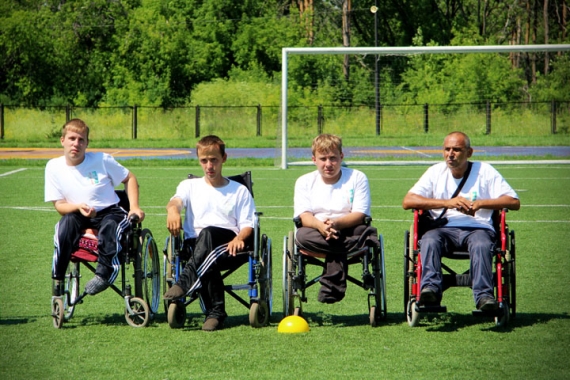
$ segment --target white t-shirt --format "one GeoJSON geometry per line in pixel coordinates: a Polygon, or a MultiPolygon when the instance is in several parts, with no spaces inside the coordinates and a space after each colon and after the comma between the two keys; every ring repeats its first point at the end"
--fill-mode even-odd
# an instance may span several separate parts
{"type": "Polygon", "coordinates": [[[85,203],[99,211],[105,208],[118,203],[119,199],[114,190],[128,175],[129,171],[115,160],[111,155],[100,152],[86,152],[84,161],[80,165],[72,166],[67,165],[64,156],[52,159],[47,164],[45,170],[45,202],[64,200],[71,203],[85,203]]]}
{"type": "Polygon", "coordinates": [[[207,183],[203,177],[183,180],[178,186],[175,194],[171,199],[178,197],[182,200],[185,211],[184,227],[184,239],[197,237],[202,229],[209,226],[214,226],[231,230],[238,234],[240,230],[246,227],[254,228],[254,220],[255,206],[253,198],[247,188],[243,185],[231,180],[224,187],[213,187],[207,183]]]}
{"type": "Polygon", "coordinates": [[[360,212],[366,215],[370,215],[370,204],[371,204],[368,180],[365,174],[358,170],[342,167],[340,179],[334,184],[328,184],[324,183],[320,174],[317,170],[306,174],[298,178],[295,185],[294,198],[294,216],[296,217],[305,212],[310,212],[318,219],[323,221],[330,218],[337,218],[345,215],[351,212],[360,212]]]}
{"type": "MultiPolygon", "coordinates": [[[[476,200],[495,199],[505,195],[518,199],[518,195],[500,174],[497,170],[488,164],[474,161],[470,174],[459,195],[472,201],[476,200]]],[[[444,161],[428,168],[415,185],[411,188],[410,192],[427,198],[438,199],[451,199],[462,179],[455,179],[444,161]]],[[[473,217],[449,208],[444,216],[449,220],[445,227],[472,227],[493,229],[491,219],[493,210],[483,209],[478,210],[473,217]]],[[[430,214],[435,218],[440,215],[443,209],[432,209],[430,214]]]]}

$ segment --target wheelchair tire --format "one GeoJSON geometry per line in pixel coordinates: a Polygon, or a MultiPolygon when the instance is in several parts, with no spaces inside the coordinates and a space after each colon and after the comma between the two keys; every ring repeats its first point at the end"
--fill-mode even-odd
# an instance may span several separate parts
{"type": "Polygon", "coordinates": [[[141,241],[139,248],[143,250],[142,255],[142,263],[141,267],[142,273],[141,279],[142,283],[142,297],[146,302],[150,309],[150,316],[152,319],[158,311],[161,297],[160,288],[161,282],[159,256],[157,246],[152,234],[148,229],[144,229],[140,237],[141,241]]]}
{"type": "Polygon", "coordinates": [[[150,319],[150,315],[149,308],[146,302],[142,299],[138,297],[132,297],[128,299],[128,307],[125,308],[125,318],[128,324],[133,327],[146,327],[150,319]]]}
{"type": "Polygon", "coordinates": [[[283,313],[285,317],[293,315],[295,311],[292,278],[294,271],[293,259],[292,258],[294,254],[294,232],[290,231],[284,240],[283,267],[283,275],[282,279],[283,283],[283,313]]]}
{"type": "Polygon", "coordinates": [[[410,252],[409,254],[410,243],[409,238],[410,240],[410,232],[405,230],[404,241],[404,252],[403,259],[404,257],[403,266],[403,285],[404,315],[408,314],[407,313],[407,309],[410,296],[410,290],[411,288],[409,278],[410,252]]]}
{"type": "MultiPolygon", "coordinates": [[[[166,239],[163,258],[163,279],[162,277],[163,284],[162,288],[164,292],[168,291],[176,281],[175,275],[174,260],[174,255],[175,257],[177,239],[176,239],[170,234],[166,239]]],[[[164,300],[164,308],[166,315],[168,312],[169,304],[169,300],[164,300]]]]}
{"type": "Polygon", "coordinates": [[[64,319],[64,306],[63,299],[60,297],[55,297],[53,298],[52,299],[52,313],[53,323],[54,327],[59,329],[62,327],[64,319]]]}
{"type": "Polygon", "coordinates": [[[419,322],[420,313],[416,311],[416,301],[412,299],[408,302],[407,309],[407,320],[408,324],[410,327],[414,327],[418,326],[419,322]]]}
{"type": "Polygon", "coordinates": [[[167,320],[170,327],[174,329],[181,328],[184,326],[186,318],[186,308],[183,303],[175,302],[171,302],[168,307],[167,320]]]}
{"type": "Polygon", "coordinates": [[[268,308],[269,318],[272,314],[273,304],[273,289],[272,266],[272,247],[271,240],[264,233],[262,236],[261,251],[261,269],[259,277],[260,284],[260,300],[266,303],[268,308]]]}
{"type": "Polygon", "coordinates": [[[65,279],[65,294],[63,298],[65,314],[64,315],[64,320],[69,321],[72,317],[74,312],[76,299],[80,296],[80,263],[69,262],[69,264],[67,273],[65,279]]]}
{"type": "Polygon", "coordinates": [[[263,300],[258,302],[253,302],[250,307],[249,318],[249,322],[252,328],[258,328],[266,326],[269,324],[269,307],[267,303],[263,300]]]}
{"type": "Polygon", "coordinates": [[[370,308],[370,316],[371,320],[370,323],[372,327],[376,327],[378,321],[387,319],[387,306],[385,290],[386,286],[386,280],[384,259],[383,252],[383,238],[381,234],[379,237],[380,246],[375,248],[374,247],[373,256],[374,260],[373,264],[375,305],[370,308]],[[371,321],[373,317],[374,322],[371,321]],[[373,308],[374,312],[371,312],[373,308]]]}

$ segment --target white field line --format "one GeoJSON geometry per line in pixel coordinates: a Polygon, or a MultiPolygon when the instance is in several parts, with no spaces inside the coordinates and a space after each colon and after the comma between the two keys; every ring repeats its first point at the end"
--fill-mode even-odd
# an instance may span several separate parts
{"type": "Polygon", "coordinates": [[[428,154],[409,148],[401,146],[402,149],[410,151],[424,156],[427,157],[431,158],[432,156],[428,154]]]}
{"type": "Polygon", "coordinates": [[[24,168],[20,168],[22,169],[19,169],[8,172],[0,174],[0,177],[6,176],[17,173],[28,169],[24,168]]]}

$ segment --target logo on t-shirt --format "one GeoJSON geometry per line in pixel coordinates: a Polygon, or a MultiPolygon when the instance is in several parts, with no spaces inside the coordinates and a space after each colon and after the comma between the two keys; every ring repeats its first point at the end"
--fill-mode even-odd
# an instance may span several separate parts
{"type": "Polygon", "coordinates": [[[99,184],[99,180],[98,175],[96,171],[91,171],[93,172],[90,172],[88,176],[89,176],[90,179],[92,184],[99,184]]]}

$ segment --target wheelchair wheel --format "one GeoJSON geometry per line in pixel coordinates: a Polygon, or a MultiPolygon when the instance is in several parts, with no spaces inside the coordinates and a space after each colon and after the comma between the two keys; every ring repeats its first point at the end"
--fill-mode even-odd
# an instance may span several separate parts
{"type": "Polygon", "coordinates": [[[142,277],[141,275],[143,298],[147,303],[150,308],[150,313],[151,319],[158,311],[161,296],[160,291],[160,271],[159,256],[157,246],[152,234],[148,229],[143,229],[141,236],[141,243],[138,250],[142,249],[142,277]]]}
{"type": "Polygon", "coordinates": [[[169,304],[167,316],[167,320],[170,327],[174,329],[183,327],[186,319],[186,306],[182,303],[177,302],[173,302],[169,304]]]}
{"type": "Polygon", "coordinates": [[[65,311],[64,318],[65,321],[69,321],[72,317],[74,312],[76,299],[80,296],[80,264],[71,262],[69,264],[67,273],[65,279],[65,294],[63,298],[64,308],[65,311]]]}
{"type": "Polygon", "coordinates": [[[510,259],[508,263],[509,285],[509,298],[511,314],[511,318],[516,318],[516,261],[515,232],[511,230],[509,234],[511,246],[510,247],[510,259]]]}
{"type": "MultiPolygon", "coordinates": [[[[173,285],[176,280],[175,278],[174,257],[176,250],[177,239],[170,234],[166,239],[164,251],[163,262],[163,285],[162,289],[166,292],[173,285]]],[[[168,313],[169,304],[169,300],[163,300],[165,313],[168,313]]]]}
{"type": "Polygon", "coordinates": [[[258,302],[253,302],[250,307],[249,318],[249,322],[252,327],[257,328],[263,327],[268,325],[269,321],[269,308],[268,304],[264,301],[260,301],[258,302]]]}
{"type": "Polygon", "coordinates": [[[56,297],[52,298],[52,312],[53,324],[55,328],[61,328],[64,320],[64,308],[63,299],[60,297],[56,297]]]}
{"type": "Polygon", "coordinates": [[[272,247],[271,240],[264,234],[262,235],[261,252],[261,270],[259,278],[260,280],[260,301],[265,302],[268,309],[268,316],[272,316],[273,300],[272,265],[272,247]]]}
{"type": "Polygon", "coordinates": [[[128,298],[128,304],[125,310],[125,318],[128,324],[133,327],[144,327],[148,324],[150,317],[149,308],[146,302],[142,299],[138,297],[128,298]]]}
{"type": "Polygon", "coordinates": [[[501,314],[495,317],[495,322],[496,326],[501,327],[506,327],[509,321],[510,317],[510,311],[508,302],[504,301],[506,302],[501,303],[500,306],[501,314]]]}
{"type": "Polygon", "coordinates": [[[282,279],[283,283],[283,312],[285,317],[288,316],[293,315],[295,311],[292,278],[294,271],[294,267],[292,258],[294,254],[294,232],[290,231],[284,242],[283,265],[283,275],[282,279]]]}
{"type": "Polygon", "coordinates": [[[404,243],[404,253],[403,258],[404,256],[403,267],[403,288],[404,312],[405,316],[407,314],[407,310],[408,304],[410,297],[410,290],[411,288],[409,276],[410,254],[409,256],[410,243],[409,238],[410,240],[410,232],[405,230],[404,243]]]}
{"type": "Polygon", "coordinates": [[[375,307],[371,307],[370,314],[371,319],[373,315],[371,310],[374,309],[374,322],[370,321],[373,328],[377,325],[377,321],[387,319],[387,305],[385,292],[386,286],[386,282],[385,267],[383,253],[383,238],[380,234],[380,246],[374,249],[374,277],[375,307]]]}
{"type": "Polygon", "coordinates": [[[406,313],[408,325],[411,327],[416,327],[417,325],[418,327],[420,314],[416,311],[416,302],[414,299],[410,299],[407,306],[407,311],[406,313]]]}

